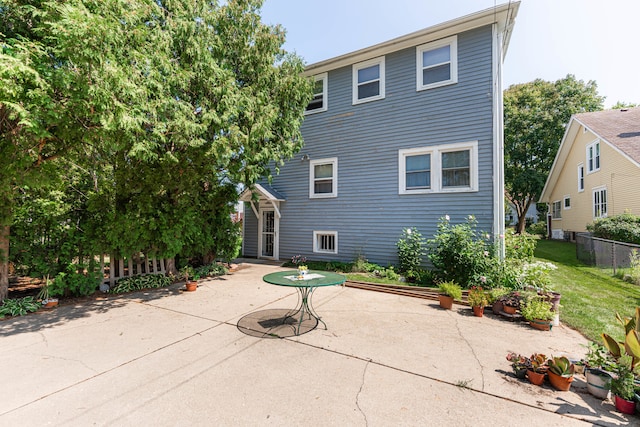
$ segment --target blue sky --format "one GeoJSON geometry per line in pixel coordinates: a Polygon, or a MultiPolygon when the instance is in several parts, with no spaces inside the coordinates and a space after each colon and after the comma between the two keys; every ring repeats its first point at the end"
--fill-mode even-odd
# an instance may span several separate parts
{"type": "MultiPolygon", "coordinates": [[[[529,82],[537,78],[553,81],[572,73],[580,80],[596,80],[600,95],[606,96],[605,106],[609,107],[618,101],[640,103],[640,38],[637,33],[640,22],[640,0],[522,0],[504,66],[504,87],[517,83],[529,82]]],[[[266,0],[262,9],[263,22],[270,24],[282,24],[287,31],[286,50],[295,52],[310,64],[363,48],[437,24],[495,6],[494,0],[449,0],[445,1],[425,0],[266,0]]],[[[507,3],[507,0],[498,0],[497,4],[507,3]]]]}

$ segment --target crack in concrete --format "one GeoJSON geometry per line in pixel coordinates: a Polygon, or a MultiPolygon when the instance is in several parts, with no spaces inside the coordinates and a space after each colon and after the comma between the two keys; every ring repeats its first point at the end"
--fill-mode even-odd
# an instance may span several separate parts
{"type": "Polygon", "coordinates": [[[363,417],[365,422],[365,426],[368,426],[368,420],[366,414],[362,409],[360,406],[359,401],[360,394],[361,394],[364,386],[365,380],[366,372],[370,363],[371,363],[371,359],[368,359],[362,374],[362,379],[355,401],[356,406],[363,417]]]}
{"type": "Polygon", "coordinates": [[[450,315],[453,319],[455,324],[456,329],[460,338],[464,341],[471,351],[480,368],[481,380],[481,390],[484,391],[485,389],[485,384],[484,367],[480,361],[473,347],[464,336],[462,332],[459,327],[458,318],[450,315]]]}

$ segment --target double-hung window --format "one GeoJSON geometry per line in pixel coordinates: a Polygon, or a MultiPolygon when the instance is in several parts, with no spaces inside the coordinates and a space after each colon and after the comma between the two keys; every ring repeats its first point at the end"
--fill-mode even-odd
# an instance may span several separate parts
{"type": "Polygon", "coordinates": [[[352,65],[353,90],[352,88],[353,95],[352,100],[353,104],[362,103],[385,98],[385,58],[381,57],[352,65]]]}
{"type": "Polygon", "coordinates": [[[587,146],[587,151],[586,155],[587,159],[587,173],[591,173],[600,170],[600,143],[598,140],[588,145],[587,146]]]}
{"type": "Polygon", "coordinates": [[[562,203],[559,199],[558,201],[554,201],[552,204],[552,219],[561,219],[562,217],[562,203]]]}
{"type": "Polygon", "coordinates": [[[325,111],[327,110],[328,101],[327,97],[328,87],[328,77],[327,73],[322,73],[314,77],[314,92],[312,100],[309,103],[306,108],[305,114],[308,114],[325,111]]]}
{"type": "Polygon", "coordinates": [[[567,210],[571,208],[571,199],[569,195],[565,196],[564,197],[563,202],[563,206],[565,210],[567,210]]]}
{"type": "Polygon", "coordinates": [[[606,217],[607,215],[607,191],[606,187],[598,187],[593,190],[593,217],[594,219],[606,217]]]}
{"type": "Polygon", "coordinates": [[[324,198],[337,197],[337,178],[338,158],[329,158],[327,159],[314,160],[310,161],[310,172],[309,195],[310,198],[324,198]]]}
{"type": "Polygon", "coordinates": [[[458,79],[457,60],[457,36],[450,37],[416,47],[417,80],[417,89],[418,91],[456,83],[458,79]]]}
{"type": "Polygon", "coordinates": [[[578,191],[583,193],[584,189],[584,176],[585,174],[584,169],[584,165],[579,163],[578,168],[578,191]]]}
{"type": "Polygon", "coordinates": [[[399,150],[399,194],[415,194],[437,192],[462,192],[477,191],[478,187],[477,146],[477,140],[466,143],[460,143],[399,150]]]}

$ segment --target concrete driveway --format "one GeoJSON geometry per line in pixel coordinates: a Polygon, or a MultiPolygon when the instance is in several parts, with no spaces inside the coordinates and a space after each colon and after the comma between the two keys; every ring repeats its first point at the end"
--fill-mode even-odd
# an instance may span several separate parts
{"type": "Polygon", "coordinates": [[[182,285],[118,297],[110,296],[82,305],[64,305],[48,311],[0,322],[0,362],[3,370],[0,392],[0,426],[74,425],[243,426],[265,425],[408,426],[444,425],[468,426],[510,426],[637,425],[639,418],[618,413],[610,401],[596,400],[586,392],[584,377],[578,376],[569,392],[556,392],[548,384],[540,388],[512,377],[506,352],[584,355],[586,339],[563,325],[545,333],[489,315],[475,318],[468,307],[456,306],[450,311],[441,310],[436,302],[339,286],[318,289],[314,296],[314,306],[328,326],[293,338],[261,338],[245,334],[236,325],[246,316],[259,311],[294,308],[298,296],[294,290],[262,283],[262,275],[281,269],[270,265],[245,262],[236,273],[201,283],[196,293],[181,292],[182,285]]]}

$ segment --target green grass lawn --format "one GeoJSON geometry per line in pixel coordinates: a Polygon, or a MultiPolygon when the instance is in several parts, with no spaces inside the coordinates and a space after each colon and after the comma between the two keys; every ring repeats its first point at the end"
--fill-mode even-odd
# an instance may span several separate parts
{"type": "Polygon", "coordinates": [[[612,277],[609,271],[581,264],[576,258],[575,244],[563,242],[544,240],[538,240],[535,257],[540,260],[553,262],[558,268],[551,272],[552,282],[554,289],[562,294],[560,317],[563,323],[577,330],[589,339],[602,344],[601,333],[605,332],[620,340],[624,337],[622,327],[615,318],[616,312],[625,317],[631,317],[635,312],[636,306],[640,306],[640,287],[612,277]]]}

